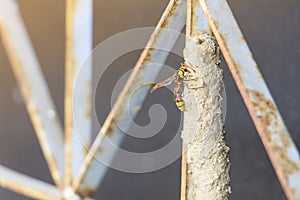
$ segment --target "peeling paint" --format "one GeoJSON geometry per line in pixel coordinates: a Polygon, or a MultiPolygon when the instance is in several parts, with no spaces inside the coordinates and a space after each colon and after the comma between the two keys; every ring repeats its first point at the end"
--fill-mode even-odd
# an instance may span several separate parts
{"type": "Polygon", "coordinates": [[[112,136],[113,135],[115,131],[116,123],[114,119],[111,121],[111,123],[109,127],[108,127],[105,133],[106,136],[112,136]]]}
{"type": "Polygon", "coordinates": [[[299,163],[296,163],[289,158],[288,149],[291,148],[292,143],[291,138],[287,135],[283,125],[278,115],[278,111],[276,107],[271,100],[265,98],[264,94],[257,91],[249,90],[248,91],[249,96],[253,104],[253,108],[255,113],[261,113],[258,119],[261,121],[261,125],[264,129],[265,135],[267,139],[267,144],[276,158],[277,161],[282,169],[284,174],[288,176],[298,171],[299,171],[299,163]]]}
{"type": "Polygon", "coordinates": [[[163,22],[161,26],[163,28],[167,28],[169,24],[169,20],[167,20],[175,14],[177,14],[177,12],[176,12],[178,8],[179,2],[181,0],[172,0],[171,2],[172,6],[170,6],[170,10],[168,10],[164,11],[169,13],[168,14],[163,22]]]}
{"type": "Polygon", "coordinates": [[[73,177],[77,175],[79,169],[86,155],[91,143],[92,127],[92,101],[91,97],[92,85],[92,64],[89,57],[92,50],[92,35],[93,29],[92,24],[93,16],[93,0],[66,0],[66,46],[65,77],[65,160],[65,175],[64,179],[66,185],[70,186],[73,177]]]}
{"type": "Polygon", "coordinates": [[[91,121],[92,115],[92,93],[91,91],[92,83],[91,79],[90,79],[86,81],[86,87],[85,104],[85,118],[88,120],[86,121],[91,121]]]}
{"type": "Polygon", "coordinates": [[[95,189],[91,187],[91,188],[87,186],[88,187],[83,187],[83,189],[79,189],[77,192],[78,195],[84,198],[93,197],[95,193],[95,189]]]}

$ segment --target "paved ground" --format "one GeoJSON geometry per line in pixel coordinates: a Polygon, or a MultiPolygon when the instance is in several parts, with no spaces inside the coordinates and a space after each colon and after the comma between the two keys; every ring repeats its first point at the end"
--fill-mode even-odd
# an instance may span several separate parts
{"type": "MultiPolygon", "coordinates": [[[[297,0],[278,1],[280,0],[252,1],[241,0],[237,1],[231,0],[229,2],[248,43],[283,116],[288,128],[299,147],[300,143],[300,127],[299,122],[300,98],[298,86],[300,85],[300,66],[299,62],[300,52],[300,4],[297,0]]],[[[227,140],[231,150],[230,154],[232,165],[231,175],[232,179],[232,200],[241,200],[286,199],[260,140],[225,63],[223,62],[227,100],[227,111],[226,124],[227,140]]],[[[32,127],[16,88],[16,84],[3,49],[0,43],[0,138],[0,163],[40,179],[51,182],[50,176],[33,132],[32,127]]],[[[23,15],[35,48],[47,79],[61,118],[63,117],[64,13],[64,2],[59,0],[49,1],[27,0],[20,2],[23,15]]],[[[143,174],[131,174],[113,170],[109,171],[96,195],[96,199],[109,200],[155,200],[172,200],[179,199],[180,165],[180,159],[171,165],[159,171],[143,174]]],[[[96,1],[95,6],[95,26],[94,45],[115,34],[128,29],[155,25],[168,1],[154,0],[150,1],[130,0],[125,1],[111,0],[106,2],[96,1]]],[[[170,93],[163,90],[147,99],[145,109],[152,103],[161,103],[167,107],[168,115],[172,117],[159,135],[145,141],[137,140],[127,137],[123,145],[124,148],[142,152],[162,146],[171,139],[173,130],[177,127],[179,113],[170,102],[172,97],[170,93]]],[[[98,87],[96,98],[96,109],[102,113],[109,112],[109,94],[102,95],[110,90],[110,84],[124,72],[134,65],[139,52],[133,52],[117,60],[107,72],[107,78],[102,80],[103,84],[98,87]]],[[[25,200],[26,198],[0,188],[0,198],[10,200],[25,200]]],[[[173,56],[168,61],[169,65],[175,67],[180,63],[180,58],[173,56]]],[[[137,120],[139,124],[147,123],[146,110],[142,112],[137,120]]],[[[99,117],[100,122],[104,120],[105,115],[99,117]]]]}

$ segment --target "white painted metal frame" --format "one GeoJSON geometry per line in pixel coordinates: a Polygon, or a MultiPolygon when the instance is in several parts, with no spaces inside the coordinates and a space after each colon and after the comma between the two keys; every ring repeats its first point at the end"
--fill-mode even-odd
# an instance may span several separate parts
{"type": "Polygon", "coordinates": [[[62,199],[61,193],[58,188],[54,186],[49,184],[32,178],[14,171],[5,167],[1,166],[0,167],[0,184],[2,187],[11,189],[19,193],[36,199],[45,200],[57,200],[62,199]]]}
{"type": "MultiPolygon", "coordinates": [[[[124,136],[117,127],[116,120],[123,124],[127,124],[128,129],[131,121],[123,121],[128,120],[126,112],[127,112],[126,106],[122,106],[123,103],[128,101],[131,92],[137,85],[141,85],[146,82],[154,82],[159,73],[160,68],[150,68],[145,66],[149,65],[152,63],[158,63],[163,64],[167,58],[169,53],[175,44],[177,38],[171,38],[167,29],[169,29],[181,32],[185,25],[186,1],[184,0],[171,0],[160,20],[155,30],[151,36],[149,41],[141,55],[127,83],[118,98],[112,110],[106,119],[106,120],[91,148],[83,164],[77,177],[75,178],[72,186],[74,191],[79,190],[79,193],[88,193],[92,192],[96,189],[103,177],[107,167],[100,163],[98,159],[102,157],[109,157],[112,161],[115,150],[105,148],[110,145],[105,142],[105,137],[109,137],[110,141],[117,145],[120,144],[124,136]],[[89,188],[91,191],[85,191],[79,187],[83,184],[85,188],[89,188]],[[165,51],[164,53],[161,52],[162,46],[165,51]],[[114,130],[111,132],[108,130],[114,130]]],[[[137,110],[135,108],[141,105],[149,91],[143,88],[144,92],[139,92],[139,99],[135,105],[131,105],[133,109],[131,113],[137,114],[137,110]]]]}
{"type": "Polygon", "coordinates": [[[65,184],[69,186],[71,185],[73,177],[76,176],[83,161],[90,147],[92,134],[92,122],[91,117],[92,101],[91,97],[92,85],[92,67],[91,58],[87,59],[91,54],[92,50],[93,14],[93,0],[66,0],[66,41],[65,94],[65,184]],[[81,123],[75,123],[75,118],[76,116],[76,121],[81,123]]]}
{"type": "Polygon", "coordinates": [[[20,15],[17,3],[13,0],[0,0],[0,33],[2,40],[13,70],[25,101],[26,107],[32,122],[43,152],[49,167],[52,177],[59,188],[63,188],[62,178],[63,178],[64,161],[63,150],[64,152],[63,137],[63,132],[58,117],[56,109],[53,102],[45,79],[42,74],[41,68],[20,15]]]}
{"type": "MultiPolygon", "coordinates": [[[[118,119],[122,120],[125,111],[121,104],[128,98],[128,92],[135,84],[139,84],[138,78],[143,77],[153,81],[160,71],[151,70],[151,77],[140,67],[154,61],[163,64],[168,54],[159,57],[155,52],[155,47],[165,45],[165,49],[171,49],[176,42],[166,42],[167,35],[165,35],[163,28],[168,28],[179,31],[184,27],[186,15],[186,0],[171,0],[139,60],[129,80],[105,122],[89,152],[86,156],[81,152],[86,152],[84,148],[90,146],[91,122],[90,117],[80,119],[83,123],[83,130],[87,130],[87,136],[83,140],[84,145],[78,148],[78,139],[73,124],[73,112],[72,101],[74,84],[77,80],[74,75],[79,71],[79,67],[88,55],[92,44],[92,0],[84,1],[67,0],[67,15],[66,74],[67,79],[66,90],[66,131],[65,150],[63,140],[62,129],[58,119],[56,110],[36,56],[23,23],[15,0],[0,0],[0,33],[3,43],[25,100],[26,106],[54,181],[58,188],[15,172],[0,166],[0,185],[33,198],[44,199],[62,199],[65,187],[71,186],[75,192],[86,191],[93,193],[105,174],[106,168],[99,166],[94,158],[102,155],[98,151],[106,134],[115,127],[113,120],[118,112],[118,119]],[[79,151],[79,157],[74,156],[75,149],[79,151]],[[76,60],[75,64],[71,63],[72,59],[76,60]],[[64,159],[63,152],[68,156],[64,159]],[[62,184],[64,177],[66,185],[62,184]]],[[[252,118],[268,153],[286,194],[289,199],[300,199],[300,162],[299,153],[288,132],[272,97],[266,85],[238,26],[231,12],[226,0],[198,0],[206,16],[206,21],[199,8],[189,4],[198,17],[197,21],[192,19],[193,15],[189,12],[187,18],[195,23],[188,26],[187,35],[195,28],[207,27],[207,21],[219,44],[252,118]]],[[[91,83],[91,66],[86,72],[82,82],[83,97],[90,97],[91,83]]],[[[88,114],[90,110],[90,98],[82,98],[73,105],[81,107],[83,112],[88,114]]],[[[111,133],[115,138],[116,145],[120,143],[124,136],[119,136],[116,130],[111,133]]],[[[145,96],[137,103],[135,107],[141,104],[145,96]]],[[[195,3],[197,0],[188,0],[195,3]]],[[[112,159],[114,154],[108,156],[112,159]]]]}

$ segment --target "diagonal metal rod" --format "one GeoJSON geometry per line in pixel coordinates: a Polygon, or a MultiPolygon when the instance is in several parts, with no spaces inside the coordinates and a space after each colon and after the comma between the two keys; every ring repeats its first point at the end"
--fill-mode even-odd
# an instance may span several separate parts
{"type": "Polygon", "coordinates": [[[91,111],[92,105],[91,101],[92,73],[92,66],[91,59],[86,59],[92,51],[93,11],[93,0],[66,0],[66,50],[65,73],[65,184],[70,186],[73,178],[78,172],[80,167],[83,162],[91,143],[92,128],[91,111]]]}
{"type": "Polygon", "coordinates": [[[217,39],[223,54],[228,64],[230,70],[233,76],[255,125],[283,188],[288,199],[293,200],[300,200],[300,160],[299,153],[294,143],[291,138],[277,107],[270,93],[248,46],[228,5],[226,0],[199,0],[214,34],[217,39]]]}
{"type": "Polygon", "coordinates": [[[49,167],[52,177],[59,188],[63,188],[62,180],[64,164],[63,152],[64,150],[63,146],[62,129],[58,117],[56,109],[53,102],[45,79],[43,76],[41,69],[23,22],[21,18],[17,3],[13,0],[0,0],[0,34],[14,73],[26,104],[26,107],[35,130],[44,155],[49,167]]]}
{"type": "Polygon", "coordinates": [[[46,200],[58,200],[62,199],[62,197],[60,191],[54,186],[44,182],[37,180],[25,175],[19,173],[0,165],[0,186],[21,194],[35,199],[46,200]]]}
{"type": "MultiPolygon", "coordinates": [[[[186,0],[171,0],[161,18],[146,47],[142,53],[128,81],[117,100],[112,110],[108,116],[89,152],[76,178],[73,183],[73,190],[80,190],[80,185],[90,186],[91,192],[95,190],[104,174],[106,170],[106,167],[100,163],[96,158],[100,158],[105,156],[110,158],[111,161],[115,153],[106,148],[104,142],[105,142],[104,138],[108,137],[114,144],[118,145],[123,139],[124,135],[117,127],[115,121],[121,121],[122,124],[127,124],[128,128],[131,122],[124,121],[127,112],[126,107],[121,105],[129,100],[131,90],[132,92],[136,86],[148,82],[154,82],[157,75],[158,75],[161,68],[157,67],[144,67],[156,63],[163,64],[170,52],[161,52],[162,46],[165,51],[171,51],[176,42],[176,38],[169,35],[167,29],[171,29],[179,32],[184,28],[186,17],[186,0]]],[[[131,107],[136,108],[140,106],[148,93],[148,88],[139,94],[139,100],[131,107]]],[[[136,116],[137,109],[132,111],[136,116]]],[[[88,191],[79,191],[79,193],[83,193],[88,191]]]]}

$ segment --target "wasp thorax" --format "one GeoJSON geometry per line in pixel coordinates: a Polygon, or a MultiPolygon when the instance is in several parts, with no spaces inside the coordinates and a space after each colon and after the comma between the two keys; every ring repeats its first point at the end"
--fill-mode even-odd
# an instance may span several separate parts
{"type": "Polygon", "coordinates": [[[186,70],[182,67],[177,70],[177,75],[181,78],[183,79],[185,76],[185,74],[186,70]]]}

